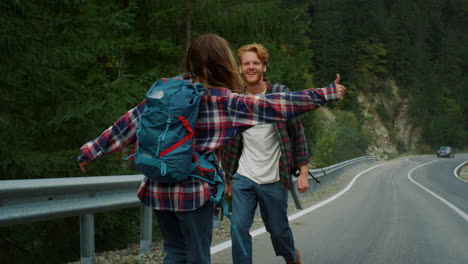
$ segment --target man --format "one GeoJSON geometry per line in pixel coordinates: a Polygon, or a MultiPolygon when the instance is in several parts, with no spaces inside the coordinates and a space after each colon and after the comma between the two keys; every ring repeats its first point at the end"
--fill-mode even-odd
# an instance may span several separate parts
{"type": "MultiPolygon", "coordinates": [[[[252,263],[252,239],[249,233],[253,220],[257,204],[259,204],[262,218],[265,224],[266,230],[270,233],[272,242],[276,255],[282,256],[287,263],[300,263],[299,252],[295,249],[292,231],[289,226],[287,214],[288,200],[288,189],[291,184],[291,168],[300,167],[300,174],[297,181],[299,192],[304,192],[309,188],[307,164],[310,156],[303,127],[300,118],[289,121],[255,126],[236,136],[223,146],[223,167],[230,182],[227,193],[232,196],[233,217],[248,255],[242,254],[241,244],[236,236],[232,236],[232,256],[234,264],[243,264],[252,263]]],[[[240,63],[240,71],[246,82],[246,91],[248,95],[276,92],[285,86],[273,85],[263,79],[263,75],[266,70],[269,54],[262,44],[253,43],[242,47],[238,51],[238,56],[240,63]]]]}

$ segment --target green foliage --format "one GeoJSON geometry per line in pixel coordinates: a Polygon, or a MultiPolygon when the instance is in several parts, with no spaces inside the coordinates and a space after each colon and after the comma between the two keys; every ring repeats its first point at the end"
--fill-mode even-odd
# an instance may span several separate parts
{"type": "Polygon", "coordinates": [[[463,142],[465,138],[465,134],[462,121],[463,120],[461,108],[451,98],[443,97],[441,102],[440,111],[439,111],[431,117],[429,123],[424,127],[423,134],[424,141],[435,147],[445,145],[460,147],[463,147],[463,142]]]}
{"type": "MultiPolygon", "coordinates": [[[[137,207],[136,208],[132,208],[97,214],[95,216],[95,239],[96,251],[99,252],[111,249],[113,250],[126,248],[129,243],[135,244],[139,244],[140,238],[141,208],[137,207]]],[[[162,239],[157,222],[154,220],[152,236],[153,241],[158,241],[162,239]]]]}
{"type": "Polygon", "coordinates": [[[2,49],[0,70],[5,73],[1,82],[6,88],[1,99],[5,101],[1,122],[6,129],[0,134],[9,141],[0,143],[2,160],[0,164],[5,178],[31,178],[75,176],[79,173],[74,162],[78,146],[107,126],[126,109],[138,102],[146,88],[131,80],[125,73],[122,54],[139,39],[132,33],[135,5],[133,1],[123,8],[112,1],[85,2],[82,6],[79,1],[30,2],[6,3],[2,9],[2,19],[6,23],[5,32],[0,39],[2,49]]]}
{"type": "Polygon", "coordinates": [[[262,43],[268,50],[273,62],[268,65],[265,77],[273,82],[279,82],[285,84],[292,90],[308,88],[312,86],[312,80],[310,72],[310,60],[312,56],[312,52],[309,46],[310,41],[305,34],[310,24],[310,18],[307,12],[305,1],[297,1],[290,3],[278,0],[262,1],[228,1],[208,0],[194,6],[194,14],[198,19],[195,25],[197,35],[203,32],[215,32],[228,39],[234,51],[243,45],[255,42],[262,43]],[[207,14],[207,6],[214,11],[207,14]]]}
{"type": "Polygon", "coordinates": [[[80,258],[79,253],[80,241],[79,228],[79,222],[78,218],[66,218],[62,219],[13,226],[11,227],[2,227],[0,234],[0,245],[2,249],[0,256],[0,262],[5,263],[10,263],[14,260],[14,262],[19,264],[36,263],[40,260],[47,260],[47,263],[64,263],[64,261],[75,261],[80,258]],[[56,252],[51,255],[50,252],[56,252]]]}
{"type": "Polygon", "coordinates": [[[383,103],[379,103],[377,107],[377,111],[380,117],[383,122],[389,122],[391,119],[389,114],[384,104],[383,103]]]}
{"type": "Polygon", "coordinates": [[[336,111],[337,121],[338,126],[337,128],[339,141],[337,143],[335,153],[338,161],[342,161],[357,157],[364,155],[367,148],[370,142],[370,138],[368,132],[362,129],[362,124],[354,114],[348,111],[336,111]]]}
{"type": "MultiPolygon", "coordinates": [[[[304,33],[310,24],[305,1],[286,2],[278,0],[262,1],[212,0],[182,1],[120,1],[104,0],[78,1],[18,1],[8,0],[1,3],[0,30],[0,66],[1,76],[0,117],[2,142],[0,142],[0,165],[2,180],[17,179],[94,176],[138,173],[129,162],[122,159],[128,155],[129,149],[113,154],[89,165],[86,176],[81,173],[75,160],[81,146],[87,141],[95,137],[124,113],[142,100],[147,89],[157,78],[173,76],[183,71],[183,61],[187,40],[203,33],[217,33],[229,40],[233,49],[255,41],[262,43],[269,49],[274,62],[268,68],[268,77],[274,82],[286,83],[292,89],[304,88],[312,85],[310,70],[311,51],[308,38],[304,33]],[[191,30],[187,26],[187,22],[191,22],[191,30]],[[186,3],[191,8],[185,9],[186,3]]],[[[1,256],[7,259],[15,259],[19,262],[32,263],[34,258],[47,259],[52,263],[62,263],[59,253],[51,259],[43,256],[58,249],[66,256],[76,256],[79,252],[78,228],[74,225],[59,225],[62,231],[49,241],[47,235],[61,220],[32,224],[25,228],[15,227],[2,231],[2,237],[13,239],[10,243],[3,244],[1,256]],[[27,239],[35,241],[32,246],[21,252],[27,239]]],[[[139,223],[132,213],[119,212],[96,215],[96,249],[101,250],[124,247],[126,243],[134,243],[139,223]],[[128,227],[128,236],[123,230],[128,227]]]]}
{"type": "MultiPolygon", "coordinates": [[[[400,1],[368,0],[352,1],[348,0],[326,1],[315,1],[311,3],[309,10],[312,21],[310,35],[313,53],[314,79],[319,83],[324,83],[336,72],[341,73],[346,87],[352,87],[357,91],[369,94],[385,92],[386,78],[394,79],[400,91],[400,97],[409,98],[412,121],[425,131],[422,144],[428,144],[433,147],[437,146],[441,140],[441,133],[447,133],[444,129],[449,122],[457,124],[449,135],[455,137],[452,141],[458,145],[467,145],[467,138],[463,134],[468,130],[468,93],[465,88],[468,84],[468,78],[465,74],[468,68],[468,48],[465,44],[468,40],[468,9],[466,0],[441,1],[400,1]],[[458,114],[439,114],[446,111],[444,101],[445,97],[450,98],[453,107],[461,109],[458,114]],[[443,87],[449,87],[450,93],[442,93],[443,87]]],[[[388,113],[381,112],[389,129],[395,117],[388,113]]],[[[354,109],[349,105],[338,105],[338,109],[354,109]]]]}
{"type": "Polygon", "coordinates": [[[384,44],[378,41],[374,36],[365,41],[357,40],[354,44],[353,50],[354,70],[354,74],[357,74],[356,79],[359,83],[364,84],[361,88],[365,88],[375,91],[375,88],[378,81],[386,77],[388,73],[388,71],[386,67],[387,61],[386,62],[387,51],[384,46],[384,44]],[[366,84],[370,86],[366,87],[366,84]]]}
{"type": "Polygon", "coordinates": [[[313,151],[314,155],[314,166],[320,168],[337,163],[337,159],[335,155],[335,150],[337,143],[337,132],[330,129],[322,131],[319,137],[313,151]]]}
{"type": "Polygon", "coordinates": [[[326,115],[318,111],[314,112],[312,116],[308,116],[303,120],[305,124],[309,139],[311,139],[312,145],[313,160],[314,167],[323,167],[360,156],[364,155],[367,148],[370,142],[370,134],[362,129],[362,122],[352,112],[348,111],[337,110],[333,112],[337,119],[333,121],[327,120],[326,115]]]}
{"type": "Polygon", "coordinates": [[[397,145],[396,143],[398,153],[407,153],[409,150],[407,145],[403,139],[399,138],[397,138],[397,145]]]}

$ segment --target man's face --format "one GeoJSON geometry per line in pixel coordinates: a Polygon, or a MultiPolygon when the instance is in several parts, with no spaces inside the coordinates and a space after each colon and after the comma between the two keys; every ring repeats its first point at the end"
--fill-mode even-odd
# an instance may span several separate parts
{"type": "Polygon", "coordinates": [[[240,73],[242,74],[247,84],[250,85],[256,84],[262,81],[263,81],[263,74],[266,70],[266,65],[264,65],[258,57],[257,53],[249,51],[250,52],[245,52],[241,57],[240,73]]]}

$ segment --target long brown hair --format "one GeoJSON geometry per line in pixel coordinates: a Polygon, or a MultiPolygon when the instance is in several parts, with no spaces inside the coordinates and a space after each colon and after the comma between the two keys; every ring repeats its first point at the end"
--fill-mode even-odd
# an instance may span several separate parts
{"type": "Polygon", "coordinates": [[[243,84],[243,80],[238,71],[238,67],[230,49],[228,42],[223,38],[215,34],[205,34],[200,36],[192,42],[187,52],[185,63],[186,71],[193,73],[195,78],[207,88],[214,87],[222,87],[227,88],[234,92],[238,92],[242,91],[243,84]]]}

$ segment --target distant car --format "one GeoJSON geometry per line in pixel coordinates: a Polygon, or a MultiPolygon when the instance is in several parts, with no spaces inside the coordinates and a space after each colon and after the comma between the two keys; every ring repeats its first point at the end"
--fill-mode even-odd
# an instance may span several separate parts
{"type": "Polygon", "coordinates": [[[455,149],[453,147],[447,146],[443,146],[439,148],[436,153],[438,158],[439,157],[454,158],[455,153],[455,149]]]}

